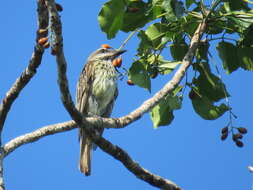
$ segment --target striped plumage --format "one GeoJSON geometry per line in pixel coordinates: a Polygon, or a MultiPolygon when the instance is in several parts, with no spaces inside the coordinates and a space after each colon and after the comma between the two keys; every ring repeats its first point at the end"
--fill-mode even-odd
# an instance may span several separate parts
{"type": "MultiPolygon", "coordinates": [[[[85,66],[82,71],[77,85],[76,102],[76,106],[79,111],[85,116],[94,116],[96,115],[104,117],[110,117],[114,103],[116,99],[118,93],[117,84],[117,73],[115,69],[112,64],[113,59],[126,51],[122,50],[115,50],[107,48],[100,48],[92,53],[89,57],[85,66]]],[[[80,152],[80,162],[79,167],[81,172],[88,176],[91,172],[91,153],[93,145],[91,139],[86,136],[84,130],[80,128],[79,130],[80,152]]],[[[103,127],[99,128],[96,128],[96,132],[102,136],[103,131],[103,127]]]]}

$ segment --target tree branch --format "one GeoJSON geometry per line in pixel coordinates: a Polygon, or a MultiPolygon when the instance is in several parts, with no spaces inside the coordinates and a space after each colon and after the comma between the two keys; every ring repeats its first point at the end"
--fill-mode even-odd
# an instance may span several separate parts
{"type": "MultiPolygon", "coordinates": [[[[120,148],[112,144],[108,141],[102,137],[100,137],[93,132],[85,117],[84,119],[75,107],[70,94],[66,74],[66,62],[63,51],[62,25],[55,6],[54,0],[45,0],[50,14],[51,28],[52,36],[54,36],[53,50],[54,50],[56,56],[56,60],[58,67],[58,82],[61,93],[61,98],[64,105],[66,109],[77,124],[85,129],[86,134],[92,138],[93,142],[97,144],[103,151],[108,153],[116,159],[122,162],[125,167],[139,178],[145,181],[154,186],[164,189],[180,189],[179,187],[167,180],[153,174],[149,172],[145,169],[141,167],[135,162],[134,162],[126,152],[120,148]]],[[[183,63],[171,81],[158,93],[153,97],[152,101],[146,101],[138,110],[131,113],[125,118],[121,121],[121,125],[125,125],[139,118],[146,112],[154,106],[166,95],[178,85],[182,79],[187,69],[190,65],[192,60],[199,41],[201,37],[204,32],[206,25],[203,21],[199,26],[195,34],[192,39],[189,50],[185,56],[183,63]]]]}
{"type": "Polygon", "coordinates": [[[135,110],[129,114],[120,118],[116,119],[101,119],[106,129],[107,128],[122,128],[137,120],[141,118],[143,114],[147,113],[149,111],[155,106],[167,95],[175,89],[179,84],[185,75],[185,73],[190,65],[191,65],[192,60],[194,57],[195,52],[199,44],[199,42],[206,28],[206,22],[204,19],[203,22],[199,24],[199,25],[192,38],[190,44],[188,51],[184,57],[181,65],[170,81],[159,91],[151,98],[147,100],[139,107],[135,110]]]}
{"type": "MultiPolygon", "coordinates": [[[[13,103],[16,99],[24,87],[28,84],[31,79],[36,73],[37,68],[41,65],[42,56],[44,52],[44,48],[38,44],[36,44],[34,48],[34,51],[27,67],[21,74],[21,75],[15,82],[7,93],[0,106],[0,131],[2,131],[7,115],[13,103]]],[[[38,16],[38,25],[39,29],[42,28],[47,28],[48,24],[48,12],[46,8],[41,2],[42,1],[38,1],[38,10],[37,8],[38,16]]],[[[44,35],[46,35],[38,32],[37,33],[36,41],[44,35]]]]}
{"type": "MultiPolygon", "coordinates": [[[[172,182],[157,175],[152,174],[152,173],[145,169],[141,167],[138,163],[134,162],[131,158],[124,150],[117,146],[113,145],[108,141],[106,139],[102,138],[100,143],[98,144],[102,144],[104,150],[111,155],[116,159],[122,162],[125,167],[139,178],[151,184],[161,188],[161,189],[172,190],[180,190],[180,189],[177,185],[172,182]]],[[[70,121],[64,122],[56,124],[45,126],[30,133],[25,134],[18,137],[10,141],[3,146],[4,156],[7,156],[17,148],[25,144],[34,142],[42,138],[42,137],[54,134],[71,130],[75,128],[77,128],[77,124],[72,120],[70,121]]]]}
{"type": "MultiPolygon", "coordinates": [[[[138,177],[154,186],[164,189],[181,189],[174,184],[164,179],[149,172],[140,166],[132,160],[126,152],[119,147],[115,146],[105,139],[95,134],[90,127],[86,126],[90,126],[86,119],[76,110],[69,91],[67,78],[66,75],[66,63],[62,47],[63,47],[62,39],[61,22],[53,0],[46,0],[46,2],[50,16],[52,36],[54,36],[54,41],[52,45],[52,49],[55,53],[58,67],[58,82],[60,89],[62,97],[62,101],[66,109],[74,120],[78,125],[84,128],[87,133],[92,139],[101,149],[120,161],[124,164],[127,169],[133,173],[138,177]]],[[[205,29],[205,21],[199,25],[198,29],[192,39],[189,50],[186,55],[181,66],[171,81],[158,93],[153,97],[153,101],[147,101],[136,111],[129,114],[133,118],[128,117],[121,121],[123,126],[125,121],[129,123],[139,118],[142,114],[146,112],[158,103],[162,98],[162,96],[167,94],[177,86],[182,79],[194,56],[194,53],[197,47],[197,45],[205,29]]]]}
{"type": "Polygon", "coordinates": [[[11,106],[18,96],[22,90],[28,83],[34,75],[36,72],[36,70],[41,63],[41,62],[43,51],[39,45],[37,45],[34,47],[34,51],[33,53],[29,64],[27,68],[23,71],[21,75],[15,82],[10,89],[6,94],[5,98],[3,99],[1,104],[0,107],[0,131],[2,131],[7,115],[11,107],[11,106]]]}
{"type": "MultiPolygon", "coordinates": [[[[128,115],[117,119],[105,118],[100,118],[90,117],[84,118],[84,123],[86,122],[91,125],[102,122],[104,124],[109,128],[120,128],[117,126],[125,126],[137,119],[147,110],[151,109],[151,107],[156,105],[163,94],[169,91],[169,89],[178,85],[181,79],[185,73],[190,64],[193,57],[199,41],[201,37],[205,30],[206,25],[204,21],[199,26],[194,35],[191,41],[191,44],[189,50],[183,59],[183,63],[170,82],[166,84],[164,88],[158,92],[151,98],[144,103],[137,109],[128,115]],[[132,119],[128,119],[125,122],[125,118],[130,118],[129,115],[132,115],[132,119]],[[117,124],[120,123],[121,125],[117,124]]],[[[127,169],[133,173],[139,178],[146,181],[152,185],[159,187],[163,189],[181,189],[171,182],[158,176],[151,173],[134,162],[126,152],[120,148],[111,144],[110,142],[103,138],[99,138],[95,137],[95,143],[97,143],[101,149],[120,161],[125,165],[127,169]]],[[[77,128],[77,125],[73,120],[62,123],[46,126],[33,132],[23,135],[12,140],[4,145],[3,148],[5,156],[6,156],[17,148],[24,144],[30,143],[35,141],[45,136],[77,128]]],[[[59,56],[58,61],[64,61],[63,57],[59,56]]]]}
{"type": "Polygon", "coordinates": [[[71,130],[75,128],[77,128],[77,124],[72,120],[70,121],[64,122],[46,126],[40,128],[32,132],[22,135],[11,140],[3,146],[4,158],[16,149],[21,146],[28,143],[31,143],[40,139],[45,136],[46,136],[54,134],[71,130]]]}
{"type": "MultiPolygon", "coordinates": [[[[34,48],[34,51],[27,67],[22,73],[21,75],[15,82],[10,89],[6,94],[0,105],[0,146],[2,146],[2,139],[1,141],[2,132],[4,125],[5,121],[13,103],[16,99],[24,87],[28,84],[31,79],[35,74],[37,69],[41,63],[43,52],[44,54],[44,48],[38,44],[36,44],[34,48]]],[[[38,6],[37,10],[38,18],[38,28],[47,28],[48,24],[48,12],[45,6],[42,2],[38,0],[37,4],[38,6]]],[[[5,189],[3,176],[3,167],[4,151],[2,147],[0,150],[0,190],[4,190],[5,189]]],[[[36,41],[40,38],[47,34],[46,33],[40,34],[42,33],[37,32],[36,41]]]]}

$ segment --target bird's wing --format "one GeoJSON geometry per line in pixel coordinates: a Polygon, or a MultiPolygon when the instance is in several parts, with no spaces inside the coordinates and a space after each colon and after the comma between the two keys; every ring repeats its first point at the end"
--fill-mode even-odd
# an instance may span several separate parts
{"type": "MultiPolygon", "coordinates": [[[[91,92],[92,72],[92,67],[91,63],[88,62],[85,66],[82,71],[77,85],[76,98],[76,108],[84,115],[88,115],[88,108],[87,110],[88,104],[88,98],[91,92]]],[[[86,175],[90,175],[91,167],[91,157],[92,143],[91,139],[86,136],[85,133],[84,129],[80,128],[79,127],[79,132],[80,152],[80,161],[79,165],[80,171],[86,175]]]]}
{"type": "Polygon", "coordinates": [[[90,93],[92,86],[91,87],[92,79],[92,73],[91,68],[92,70],[91,64],[88,62],[85,66],[82,71],[77,85],[76,96],[76,107],[79,111],[85,115],[87,115],[88,97],[90,93]]]}

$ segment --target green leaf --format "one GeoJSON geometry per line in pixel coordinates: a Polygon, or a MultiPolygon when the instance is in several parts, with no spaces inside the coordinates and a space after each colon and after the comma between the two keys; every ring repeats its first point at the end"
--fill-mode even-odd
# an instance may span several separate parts
{"type": "Polygon", "coordinates": [[[169,74],[171,72],[179,65],[177,64],[181,64],[181,61],[173,61],[175,62],[169,61],[163,61],[165,62],[161,63],[158,65],[159,73],[165,75],[165,74],[169,74]]]}
{"type": "Polygon", "coordinates": [[[212,73],[210,72],[209,67],[207,70],[206,67],[208,67],[203,65],[207,64],[208,66],[208,63],[199,63],[199,67],[200,74],[197,78],[193,80],[193,84],[195,85],[198,90],[199,94],[200,94],[208,98],[210,101],[215,102],[216,102],[226,97],[229,97],[229,95],[227,91],[225,86],[219,78],[212,73]]]}
{"type": "Polygon", "coordinates": [[[188,9],[195,1],[196,0],[186,0],[186,8],[188,9]]]}
{"type": "Polygon", "coordinates": [[[211,75],[212,75],[210,67],[208,62],[197,62],[192,66],[194,66],[194,70],[198,70],[200,74],[201,75],[205,75],[206,78],[212,86],[215,86],[215,82],[213,80],[211,75]]]}
{"type": "Polygon", "coordinates": [[[240,44],[241,46],[245,46],[249,47],[249,46],[253,45],[253,24],[251,24],[248,28],[244,30],[243,34],[240,40],[240,44]]]}
{"type": "MultiPolygon", "coordinates": [[[[176,62],[169,61],[164,59],[163,56],[159,55],[154,55],[154,54],[152,55],[150,54],[147,59],[144,60],[145,63],[151,65],[151,68],[155,68],[155,70],[159,72],[159,73],[165,75],[163,74],[167,74],[171,72],[175,69],[177,65],[181,63],[181,62],[178,61],[176,62]]],[[[152,69],[151,70],[152,72],[152,69]]]]}
{"type": "Polygon", "coordinates": [[[142,30],[137,34],[139,35],[137,35],[140,40],[140,41],[137,51],[138,51],[138,55],[140,56],[144,56],[149,54],[150,52],[151,47],[152,49],[152,41],[150,41],[148,37],[144,31],[142,30]]]}
{"type": "Polygon", "coordinates": [[[238,48],[237,53],[238,51],[238,58],[240,61],[240,65],[242,69],[243,67],[243,69],[252,71],[253,69],[253,47],[246,47],[244,48],[238,48]]]}
{"type": "Polygon", "coordinates": [[[225,10],[228,12],[235,10],[250,10],[250,9],[247,5],[247,3],[241,0],[222,0],[225,2],[224,5],[225,10]]]}
{"type": "Polygon", "coordinates": [[[159,5],[160,6],[162,4],[163,0],[152,0],[152,5],[154,6],[159,5]]]}
{"type": "Polygon", "coordinates": [[[187,52],[188,50],[188,45],[183,41],[184,42],[172,44],[170,47],[171,54],[174,60],[177,61],[182,61],[182,60],[187,52]]]}
{"type": "Polygon", "coordinates": [[[164,59],[162,55],[156,54],[152,53],[154,52],[150,52],[145,55],[144,54],[140,60],[139,58],[139,62],[141,62],[145,68],[145,69],[149,74],[150,78],[156,78],[157,74],[163,74],[163,75],[167,74],[171,72],[175,69],[178,64],[180,64],[182,63],[178,61],[176,62],[169,61],[164,59]]]}
{"type": "Polygon", "coordinates": [[[129,3],[124,14],[123,21],[123,23],[120,29],[125,32],[134,31],[135,29],[143,27],[145,24],[151,20],[149,15],[146,14],[147,7],[147,3],[146,3],[142,1],[134,1],[129,3]]]}
{"type": "Polygon", "coordinates": [[[194,109],[196,113],[202,117],[204,119],[209,120],[213,120],[218,118],[222,116],[225,112],[229,110],[230,108],[224,104],[218,105],[220,106],[215,106],[212,101],[210,101],[207,97],[203,96],[202,97],[196,96],[192,99],[192,104],[194,109]]]}
{"type": "Polygon", "coordinates": [[[167,14],[165,16],[168,21],[175,21],[183,15],[184,11],[183,3],[181,1],[175,0],[164,0],[162,4],[162,8],[164,9],[167,14]]]}
{"type": "MultiPolygon", "coordinates": [[[[252,23],[253,22],[252,18],[253,17],[245,14],[234,14],[236,15],[227,16],[228,21],[227,25],[228,27],[233,29],[235,33],[236,32],[243,33],[252,23]]],[[[241,13],[240,11],[239,13],[241,13]]]]}
{"type": "Polygon", "coordinates": [[[164,41],[163,37],[165,37],[167,29],[166,25],[160,23],[156,23],[151,25],[147,28],[146,32],[145,32],[149,39],[152,43],[154,49],[159,49],[160,46],[161,48],[161,43],[164,44],[165,42],[161,40],[163,39],[164,41]]]}
{"type": "Polygon", "coordinates": [[[237,47],[230,43],[223,41],[221,42],[220,42],[216,48],[218,50],[219,56],[222,59],[223,63],[223,67],[226,71],[228,75],[229,74],[238,69],[240,65],[239,62],[237,55],[237,47]]]}
{"type": "Polygon", "coordinates": [[[137,85],[150,91],[151,91],[151,85],[150,78],[147,71],[146,71],[145,67],[141,61],[139,60],[134,62],[129,70],[128,75],[129,79],[132,80],[133,83],[137,85]]]}
{"type": "Polygon", "coordinates": [[[191,15],[189,15],[182,17],[179,21],[181,22],[177,25],[182,25],[182,27],[179,32],[182,31],[186,31],[184,32],[188,34],[192,37],[195,32],[198,26],[200,21],[201,21],[200,18],[197,18],[191,15]]]}
{"type": "Polygon", "coordinates": [[[159,16],[164,12],[161,6],[161,5],[163,1],[164,0],[149,0],[147,3],[147,7],[148,7],[146,11],[146,15],[150,17],[151,20],[154,20],[161,17],[159,16]]]}
{"type": "Polygon", "coordinates": [[[219,34],[223,32],[225,26],[225,28],[227,28],[226,24],[222,21],[218,20],[219,21],[213,22],[210,23],[208,28],[207,30],[207,34],[219,34]]]}
{"type": "MultiPolygon", "coordinates": [[[[164,126],[168,125],[173,121],[174,117],[173,112],[168,110],[170,109],[167,107],[165,107],[165,104],[163,104],[162,107],[160,107],[156,106],[156,107],[152,109],[151,115],[151,119],[153,123],[154,128],[158,128],[158,126],[164,126]]],[[[164,103],[166,102],[162,102],[164,103]]]]}
{"type": "MultiPolygon", "coordinates": [[[[179,85],[178,85],[171,93],[171,94],[173,97],[177,95],[181,90],[182,92],[183,86],[179,85]]],[[[180,100],[182,101],[182,100],[181,96],[178,96],[180,100]]],[[[178,107],[179,110],[181,107],[178,107]]],[[[181,103],[182,103],[183,102],[181,102],[181,103]]]]}
{"type": "MultiPolygon", "coordinates": [[[[180,109],[181,107],[182,99],[177,96],[170,95],[165,98],[166,99],[161,100],[161,102],[152,109],[150,113],[152,121],[153,121],[154,128],[156,128],[160,126],[165,126],[170,124],[173,120],[174,119],[173,110],[180,109]]],[[[180,86],[179,86],[179,87],[183,88],[180,86]]]]}
{"type": "Polygon", "coordinates": [[[162,8],[166,11],[167,15],[166,13],[166,19],[169,21],[175,21],[177,18],[175,14],[172,6],[172,1],[174,0],[164,0],[162,4],[162,8]]]}
{"type": "Polygon", "coordinates": [[[185,11],[184,5],[182,1],[175,0],[174,7],[175,16],[178,18],[181,18],[183,15],[185,11]]]}
{"type": "Polygon", "coordinates": [[[174,70],[178,65],[179,64],[181,64],[181,61],[164,61],[163,63],[159,64],[159,66],[157,67],[162,68],[174,70]]]}
{"type": "Polygon", "coordinates": [[[208,61],[208,55],[209,43],[207,42],[204,42],[200,43],[200,44],[198,48],[197,54],[197,58],[200,59],[208,61]]]}
{"type": "Polygon", "coordinates": [[[101,30],[107,34],[107,38],[109,39],[114,38],[117,32],[118,32],[122,25],[123,18],[125,5],[124,0],[110,0],[103,5],[98,17],[98,19],[100,26],[101,30]]]}
{"type": "Polygon", "coordinates": [[[162,8],[160,7],[162,6],[153,6],[148,12],[148,14],[152,20],[154,20],[160,17],[160,16],[163,12],[162,8]]]}
{"type": "Polygon", "coordinates": [[[164,38],[166,38],[170,41],[172,41],[176,38],[177,34],[175,32],[171,31],[167,31],[164,38]]]}

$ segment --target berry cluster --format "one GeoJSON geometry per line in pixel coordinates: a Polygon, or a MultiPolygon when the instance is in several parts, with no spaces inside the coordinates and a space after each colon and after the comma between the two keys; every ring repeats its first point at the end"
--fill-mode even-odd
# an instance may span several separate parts
{"type": "MultiPolygon", "coordinates": [[[[50,46],[50,42],[48,41],[49,39],[47,35],[48,35],[48,28],[44,28],[46,29],[39,29],[37,32],[38,35],[40,36],[38,40],[37,39],[37,43],[45,48],[49,48],[50,46]]],[[[58,12],[62,12],[63,11],[63,7],[60,4],[56,3],[55,4],[56,8],[58,12]]],[[[56,50],[52,49],[51,52],[52,55],[55,55],[56,54],[56,50]]],[[[40,0],[44,3],[45,3],[44,0],[40,0]]]]}
{"type": "Polygon", "coordinates": [[[227,127],[222,128],[221,133],[221,140],[223,140],[227,139],[227,138],[230,132],[231,134],[232,132],[232,139],[238,147],[243,147],[244,145],[242,141],[240,140],[244,137],[242,136],[247,133],[247,129],[243,127],[231,127],[225,126],[227,127]],[[237,133],[234,132],[234,129],[238,130],[237,131],[237,133]]]}
{"type": "MultiPolygon", "coordinates": [[[[121,56],[117,58],[116,58],[112,61],[112,65],[116,68],[120,68],[122,64],[122,57],[121,56]]],[[[112,47],[110,45],[106,44],[102,44],[101,47],[107,49],[111,49],[112,47]]],[[[128,79],[127,82],[128,85],[132,86],[135,84],[131,81],[133,80],[128,79]]]]}

